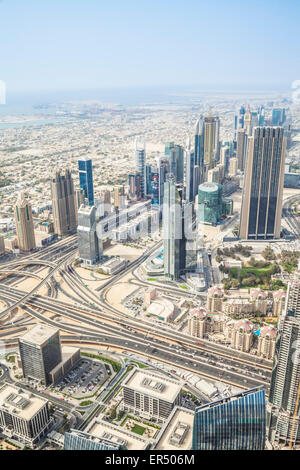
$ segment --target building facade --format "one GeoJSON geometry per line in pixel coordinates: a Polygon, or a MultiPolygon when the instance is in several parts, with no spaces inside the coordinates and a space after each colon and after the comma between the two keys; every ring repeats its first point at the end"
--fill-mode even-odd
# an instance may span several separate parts
{"type": "Polygon", "coordinates": [[[52,210],[53,215],[54,229],[59,236],[64,236],[75,231],[77,227],[75,209],[75,195],[73,181],[70,170],[66,170],[64,174],[57,170],[53,176],[51,182],[52,210]]]}
{"type": "Polygon", "coordinates": [[[249,137],[242,204],[240,228],[239,234],[241,239],[258,240],[272,239],[280,238],[283,184],[286,140],[284,136],[283,128],[262,127],[258,127],[254,129],[253,137],[249,137]]]}
{"type": "Polygon", "coordinates": [[[93,178],[92,161],[89,157],[85,157],[78,160],[79,179],[80,187],[84,192],[85,193],[85,197],[89,203],[87,204],[91,206],[94,205],[94,199],[93,178]]]}
{"type": "Polygon", "coordinates": [[[36,247],[36,243],[35,239],[34,228],[31,205],[25,197],[24,193],[21,193],[16,203],[14,212],[15,218],[16,230],[19,250],[24,251],[33,251],[36,247]]]}
{"type": "Polygon", "coordinates": [[[264,390],[258,389],[253,389],[230,397],[198,407],[195,411],[192,448],[194,450],[264,450],[266,437],[266,415],[265,394],[264,390]]]}
{"type": "Polygon", "coordinates": [[[79,257],[85,264],[90,265],[97,263],[102,255],[102,245],[101,240],[98,239],[96,228],[96,206],[86,206],[82,205],[78,212],[78,225],[77,229],[78,239],[78,245],[79,257]]]}

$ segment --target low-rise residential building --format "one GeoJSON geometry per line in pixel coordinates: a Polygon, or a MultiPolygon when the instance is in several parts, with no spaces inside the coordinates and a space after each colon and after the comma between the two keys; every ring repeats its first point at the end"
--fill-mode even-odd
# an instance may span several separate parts
{"type": "Polygon", "coordinates": [[[252,344],[253,336],[253,329],[254,325],[248,320],[244,320],[232,321],[228,322],[225,330],[227,338],[231,340],[231,346],[236,349],[246,352],[249,352],[252,344]]]}
{"type": "Polygon", "coordinates": [[[258,339],[258,348],[257,352],[258,356],[260,356],[270,360],[274,358],[276,340],[277,334],[277,329],[273,326],[266,326],[262,328],[261,327],[260,333],[258,339]]]}

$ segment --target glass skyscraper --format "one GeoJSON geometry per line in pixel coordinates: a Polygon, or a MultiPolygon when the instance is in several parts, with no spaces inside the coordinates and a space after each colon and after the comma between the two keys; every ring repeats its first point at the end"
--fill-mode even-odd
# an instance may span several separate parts
{"type": "MultiPolygon", "coordinates": [[[[187,143],[186,154],[186,167],[185,178],[186,176],[185,185],[185,191],[186,189],[185,197],[186,201],[191,202],[193,202],[195,197],[195,191],[194,193],[195,188],[194,181],[195,158],[195,153],[191,150],[190,146],[190,142],[188,139],[187,143]]],[[[196,135],[195,138],[196,140],[196,135]]]]}
{"type": "Polygon", "coordinates": [[[145,143],[144,141],[140,139],[136,139],[135,142],[134,146],[135,150],[135,170],[140,173],[140,177],[141,198],[145,198],[147,191],[147,183],[146,166],[146,162],[145,143]]]}
{"type": "MultiPolygon", "coordinates": [[[[293,445],[300,442],[300,408],[299,404],[300,382],[300,283],[299,279],[295,279],[289,284],[287,296],[286,310],[280,317],[271,382],[268,411],[268,438],[271,443],[280,442],[293,445]]],[[[295,276],[300,277],[299,272],[295,276]]]]}
{"type": "Polygon", "coordinates": [[[259,387],[198,407],[195,411],[192,446],[192,450],[265,450],[266,428],[266,415],[265,392],[259,387]]]}
{"type": "Polygon", "coordinates": [[[78,160],[79,179],[80,187],[80,188],[84,190],[85,194],[85,197],[88,201],[88,205],[93,206],[94,204],[94,196],[93,181],[92,164],[92,160],[86,157],[78,160]]]}
{"type": "Polygon", "coordinates": [[[280,238],[282,205],[282,198],[284,178],[285,149],[286,145],[283,128],[277,127],[255,127],[252,136],[248,138],[248,145],[241,213],[240,230],[240,239],[259,240],[280,238]]]}
{"type": "Polygon", "coordinates": [[[164,272],[166,277],[177,280],[184,271],[186,263],[186,255],[185,242],[184,225],[183,202],[183,188],[179,185],[175,185],[175,176],[171,173],[167,175],[164,187],[163,214],[163,231],[164,253],[164,272]]]}
{"type": "Polygon", "coordinates": [[[198,195],[198,219],[199,223],[215,225],[221,220],[222,216],[222,185],[215,183],[204,183],[199,186],[198,195]]]}

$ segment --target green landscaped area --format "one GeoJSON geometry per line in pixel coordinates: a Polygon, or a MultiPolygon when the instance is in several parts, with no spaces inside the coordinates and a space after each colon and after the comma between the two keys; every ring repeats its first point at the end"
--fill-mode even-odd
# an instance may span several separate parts
{"type": "Polygon", "coordinates": [[[147,281],[152,281],[150,282],[155,281],[156,281],[156,278],[147,278],[147,281]]]}
{"type": "Polygon", "coordinates": [[[188,287],[185,285],[180,285],[180,289],[181,288],[185,290],[188,290],[188,287]]]}
{"type": "Polygon", "coordinates": [[[273,275],[281,270],[277,263],[265,262],[263,266],[246,266],[244,263],[241,268],[234,267],[232,268],[225,268],[224,272],[229,276],[223,280],[224,287],[225,289],[236,288],[246,288],[257,287],[257,286],[272,290],[277,289],[285,285],[279,280],[271,280],[272,275],[273,275]]]}
{"type": "Polygon", "coordinates": [[[143,435],[146,429],[146,428],[141,426],[137,424],[136,424],[131,428],[131,432],[133,432],[140,435],[143,435]]]}

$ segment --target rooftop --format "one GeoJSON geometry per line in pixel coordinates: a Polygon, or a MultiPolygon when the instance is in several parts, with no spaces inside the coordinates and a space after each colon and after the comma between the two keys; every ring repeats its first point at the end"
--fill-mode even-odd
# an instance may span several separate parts
{"type": "Polygon", "coordinates": [[[35,345],[42,346],[47,340],[48,342],[50,338],[57,333],[59,333],[59,329],[40,323],[35,326],[29,331],[24,334],[20,339],[23,342],[33,343],[35,345]]]}
{"type": "Polygon", "coordinates": [[[28,420],[34,417],[37,412],[44,407],[47,402],[47,400],[25,390],[10,384],[6,383],[0,390],[0,409],[1,409],[18,416],[23,419],[28,420]]]}
{"type": "Polygon", "coordinates": [[[99,419],[92,420],[90,427],[85,431],[99,438],[105,439],[114,443],[125,445],[128,450],[144,450],[148,446],[149,442],[148,440],[134,433],[123,428],[99,419]]]}
{"type": "Polygon", "coordinates": [[[181,390],[182,386],[181,382],[149,371],[143,371],[134,369],[125,379],[122,385],[130,388],[140,393],[171,402],[174,402],[181,390]]]}
{"type": "Polygon", "coordinates": [[[194,415],[194,411],[185,408],[179,407],[175,407],[160,433],[159,433],[155,447],[155,450],[187,450],[191,449],[192,441],[193,427],[194,415]]]}

